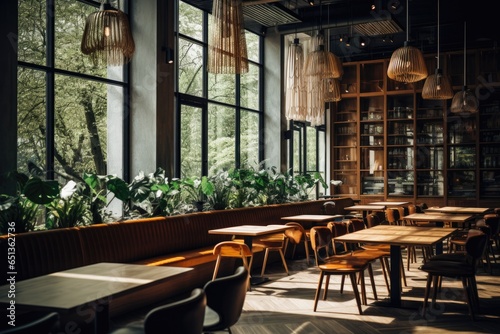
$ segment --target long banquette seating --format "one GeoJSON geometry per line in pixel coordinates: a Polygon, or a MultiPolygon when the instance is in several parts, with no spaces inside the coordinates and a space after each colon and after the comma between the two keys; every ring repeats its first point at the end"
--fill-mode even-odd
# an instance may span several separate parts
{"type": "MultiPolygon", "coordinates": [[[[5,260],[10,247],[15,243],[16,277],[18,281],[63,270],[100,262],[132,263],[155,266],[164,265],[191,267],[195,269],[177,276],[166,284],[134,292],[115,299],[110,302],[110,315],[114,316],[122,314],[136,308],[168,298],[202,286],[211,279],[216,259],[212,251],[217,243],[232,238],[229,236],[209,234],[208,230],[244,224],[264,225],[285,223],[280,217],[301,214],[318,214],[322,212],[322,206],[325,200],[312,201],[226,210],[218,210],[174,216],[132,220],[80,227],[66,228],[17,234],[13,239],[5,235],[0,236],[0,251],[5,260]]],[[[338,198],[336,208],[338,214],[344,214],[344,207],[353,205],[352,198],[338,198]]],[[[219,270],[220,276],[234,272],[234,262],[226,261],[219,270]]],[[[11,271],[7,267],[7,261],[3,261],[2,282],[6,281],[6,274],[11,271]]],[[[262,263],[257,260],[256,265],[262,263]]]]}

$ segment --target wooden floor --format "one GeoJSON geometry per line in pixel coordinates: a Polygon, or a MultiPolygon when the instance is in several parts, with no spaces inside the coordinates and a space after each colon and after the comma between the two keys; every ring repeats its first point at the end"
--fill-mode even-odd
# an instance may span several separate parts
{"type": "MultiPolygon", "coordinates": [[[[398,308],[376,305],[369,283],[367,278],[367,289],[368,305],[362,307],[364,314],[359,316],[349,280],[346,280],[343,294],[339,293],[340,277],[332,276],[327,301],[319,300],[317,312],[313,312],[313,301],[319,275],[318,271],[313,265],[307,266],[305,259],[288,260],[290,275],[285,274],[280,262],[269,264],[265,274],[270,278],[269,282],[255,286],[247,294],[243,312],[237,324],[232,327],[232,334],[291,334],[378,333],[500,333],[500,265],[493,265],[493,275],[483,269],[479,269],[477,278],[481,307],[481,312],[473,322],[468,314],[460,281],[450,280],[443,281],[443,289],[438,298],[437,308],[429,311],[424,319],[420,314],[423,299],[426,275],[418,269],[419,263],[413,263],[407,274],[407,286],[403,292],[403,308],[398,308]]],[[[379,300],[387,298],[388,294],[380,268],[376,264],[375,269],[376,286],[379,300]]],[[[114,324],[120,326],[129,321],[140,320],[140,314],[130,318],[120,319],[114,324]]]]}

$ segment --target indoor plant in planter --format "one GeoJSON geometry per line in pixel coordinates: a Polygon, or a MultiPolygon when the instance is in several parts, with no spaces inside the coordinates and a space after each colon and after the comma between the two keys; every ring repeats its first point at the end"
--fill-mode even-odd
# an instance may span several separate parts
{"type": "Polygon", "coordinates": [[[186,178],[182,180],[182,189],[188,194],[185,198],[186,202],[192,201],[194,206],[196,207],[197,211],[203,211],[204,205],[207,201],[207,197],[212,195],[214,191],[214,184],[209,180],[207,176],[203,176],[200,178],[195,177],[191,178],[186,178]]]}

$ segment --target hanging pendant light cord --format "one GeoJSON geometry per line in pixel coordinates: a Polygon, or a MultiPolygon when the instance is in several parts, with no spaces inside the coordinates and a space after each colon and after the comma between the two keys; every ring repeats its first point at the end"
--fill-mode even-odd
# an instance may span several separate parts
{"type": "Polygon", "coordinates": [[[464,22],[464,65],[463,63],[464,71],[463,77],[464,81],[464,86],[466,86],[466,22],[464,22]]]}
{"type": "Polygon", "coordinates": [[[437,12],[438,18],[437,23],[438,21],[437,32],[437,68],[439,71],[440,65],[440,5],[440,1],[438,0],[438,7],[437,12]]]}
{"type": "Polygon", "coordinates": [[[406,33],[406,40],[409,41],[409,1],[407,0],[406,3],[406,22],[407,26],[406,33]]]}

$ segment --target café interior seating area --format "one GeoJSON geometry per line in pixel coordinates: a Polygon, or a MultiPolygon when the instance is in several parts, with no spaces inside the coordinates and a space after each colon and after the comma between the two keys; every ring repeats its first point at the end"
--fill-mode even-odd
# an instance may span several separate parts
{"type": "Polygon", "coordinates": [[[40,0],[26,1],[4,0],[0,14],[1,55],[0,111],[0,256],[0,305],[4,310],[0,333],[171,334],[432,333],[497,333],[500,327],[500,36],[494,10],[468,1],[464,7],[451,0],[140,0],[40,0]]]}

